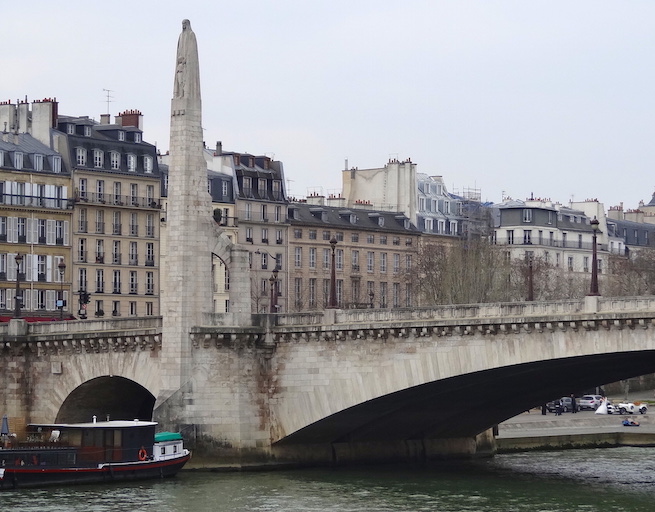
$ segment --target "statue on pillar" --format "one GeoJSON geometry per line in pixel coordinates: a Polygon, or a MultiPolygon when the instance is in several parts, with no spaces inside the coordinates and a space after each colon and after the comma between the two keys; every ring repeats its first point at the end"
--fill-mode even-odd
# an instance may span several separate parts
{"type": "Polygon", "coordinates": [[[182,23],[182,32],[179,36],[177,50],[176,71],[174,89],[174,98],[200,99],[200,87],[198,53],[197,43],[195,34],[191,28],[190,21],[186,18],[182,23]]]}

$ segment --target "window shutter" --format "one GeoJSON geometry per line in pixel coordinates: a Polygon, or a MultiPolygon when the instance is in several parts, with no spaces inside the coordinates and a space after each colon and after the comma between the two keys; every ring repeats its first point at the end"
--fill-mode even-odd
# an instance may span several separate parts
{"type": "Polygon", "coordinates": [[[46,222],[46,244],[49,245],[54,245],[55,243],[55,220],[49,219],[46,222]]]}
{"type": "MultiPolygon", "coordinates": [[[[48,282],[52,282],[53,280],[52,276],[53,274],[53,258],[50,254],[46,258],[46,281],[48,282]]],[[[59,274],[58,273],[58,269],[55,269],[55,273],[59,274]]]]}
{"type": "Polygon", "coordinates": [[[67,246],[69,245],[69,221],[64,221],[63,226],[64,231],[63,235],[64,241],[64,245],[67,246]]]}
{"type": "Polygon", "coordinates": [[[46,310],[51,311],[57,310],[56,305],[56,294],[55,290],[46,290],[46,310]]]}

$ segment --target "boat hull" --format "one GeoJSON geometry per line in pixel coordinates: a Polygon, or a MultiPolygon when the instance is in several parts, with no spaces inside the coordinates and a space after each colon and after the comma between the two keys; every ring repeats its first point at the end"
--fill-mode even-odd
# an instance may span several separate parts
{"type": "Polygon", "coordinates": [[[5,490],[56,485],[107,483],[173,477],[188,461],[191,453],[187,453],[178,457],[165,460],[155,460],[121,463],[112,463],[100,464],[95,467],[41,467],[29,466],[0,468],[0,490],[5,490]]]}

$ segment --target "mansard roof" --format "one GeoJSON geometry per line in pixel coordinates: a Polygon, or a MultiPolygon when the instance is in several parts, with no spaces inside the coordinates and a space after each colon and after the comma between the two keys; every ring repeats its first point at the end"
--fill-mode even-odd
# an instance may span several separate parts
{"type": "Polygon", "coordinates": [[[421,232],[409,220],[404,214],[397,212],[370,210],[365,210],[357,208],[348,208],[300,203],[296,202],[289,205],[289,221],[291,225],[297,225],[349,229],[367,231],[378,231],[393,234],[417,234],[421,232]]]}

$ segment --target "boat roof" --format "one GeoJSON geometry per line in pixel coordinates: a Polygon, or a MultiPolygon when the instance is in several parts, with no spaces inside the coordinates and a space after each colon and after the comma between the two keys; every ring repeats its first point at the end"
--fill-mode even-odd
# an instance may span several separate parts
{"type": "Polygon", "coordinates": [[[156,422],[137,420],[112,420],[108,421],[102,421],[83,423],[33,423],[28,425],[31,427],[36,427],[56,429],[97,428],[129,428],[142,427],[157,426],[156,422]]]}

